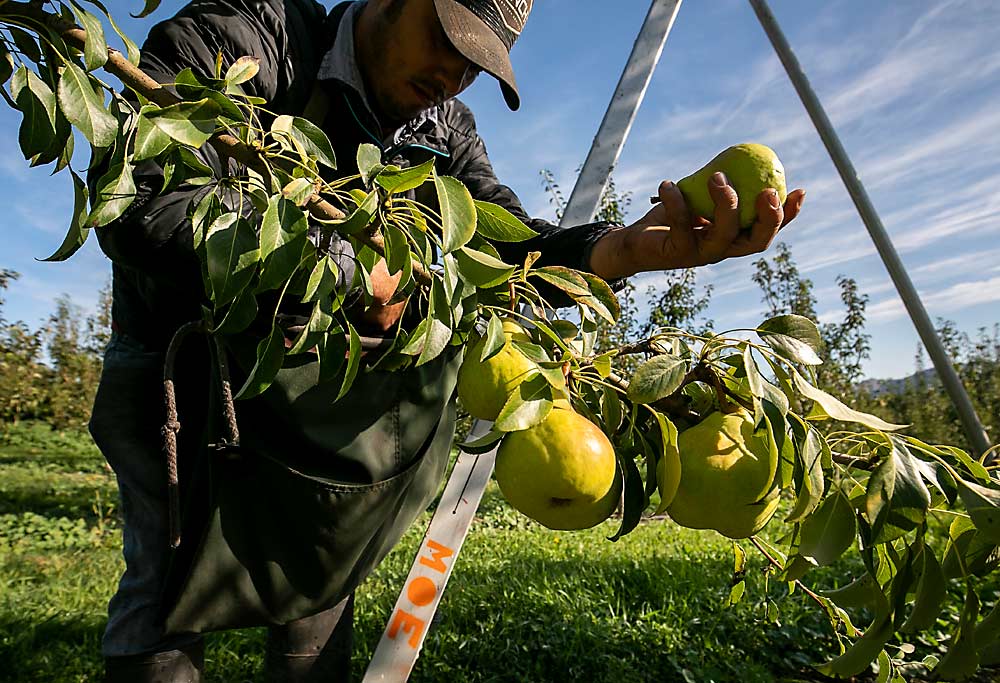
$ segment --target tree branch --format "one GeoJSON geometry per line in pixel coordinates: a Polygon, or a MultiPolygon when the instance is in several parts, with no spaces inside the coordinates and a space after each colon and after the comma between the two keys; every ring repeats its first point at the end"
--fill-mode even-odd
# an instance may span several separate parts
{"type": "MultiPolygon", "coordinates": [[[[103,67],[105,71],[119,78],[126,87],[158,105],[166,107],[183,101],[129,61],[119,51],[108,47],[108,62],[103,67]]],[[[86,31],[75,24],[57,15],[44,11],[38,4],[9,0],[0,6],[4,15],[24,18],[41,25],[55,32],[72,47],[83,51],[86,39],[86,31]]],[[[262,175],[269,175],[268,166],[256,150],[246,145],[234,136],[227,133],[217,133],[208,141],[221,155],[230,157],[262,175]]],[[[306,205],[307,212],[319,219],[329,221],[343,220],[346,215],[318,194],[312,194],[306,205]]],[[[380,235],[363,232],[353,236],[384,258],[385,255],[384,243],[380,235]]],[[[419,262],[414,261],[412,269],[414,278],[422,285],[429,286],[432,282],[432,278],[419,262]]]]}

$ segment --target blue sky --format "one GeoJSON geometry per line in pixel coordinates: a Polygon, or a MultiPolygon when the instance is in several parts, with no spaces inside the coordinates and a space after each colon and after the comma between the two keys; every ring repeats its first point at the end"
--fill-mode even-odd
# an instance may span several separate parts
{"type": "MultiPolygon", "coordinates": [[[[772,0],[771,6],[822,101],[932,316],[952,319],[967,333],[1000,320],[1000,171],[1000,4],[990,0],[904,2],[772,0]]],[[[840,312],[836,275],[853,277],[870,297],[868,330],[872,335],[872,356],[865,368],[870,377],[902,376],[911,372],[918,339],[847,193],[747,2],[738,0],[684,3],[616,171],[617,184],[634,195],[631,219],[638,219],[660,180],[684,177],[728,145],[751,140],[772,146],[783,160],[791,185],[809,191],[802,216],[781,234],[805,275],[814,281],[821,320],[835,320],[840,312]]],[[[514,188],[531,214],[551,218],[553,211],[539,179],[539,169],[551,169],[568,196],[650,3],[645,0],[539,0],[513,55],[522,98],[521,111],[507,112],[494,80],[482,77],[462,98],[473,107],[499,177],[514,188]]],[[[66,264],[37,263],[60,244],[71,208],[70,178],[27,167],[16,145],[17,117],[4,107],[0,112],[0,199],[8,207],[0,265],[22,273],[8,294],[4,317],[38,326],[54,308],[54,298],[66,291],[84,308],[90,308],[111,270],[94,240],[66,264]]],[[[759,291],[751,280],[753,258],[742,258],[699,270],[699,282],[715,286],[709,314],[719,329],[752,326],[763,318],[759,291]]],[[[126,12],[139,10],[139,0],[111,0],[109,7],[136,40],[156,21],[168,17],[183,3],[166,0],[149,20],[130,20],[126,12]]],[[[640,292],[664,279],[652,272],[635,278],[640,292]]]]}

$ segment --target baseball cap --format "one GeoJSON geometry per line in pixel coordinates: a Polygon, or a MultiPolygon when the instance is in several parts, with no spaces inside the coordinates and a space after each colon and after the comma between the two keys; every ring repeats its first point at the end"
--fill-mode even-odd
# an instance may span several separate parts
{"type": "Polygon", "coordinates": [[[505,99],[510,109],[517,110],[520,104],[518,91],[509,55],[510,50],[523,29],[534,0],[434,0],[437,13],[447,36],[459,52],[473,63],[492,75],[498,80],[505,99]]]}

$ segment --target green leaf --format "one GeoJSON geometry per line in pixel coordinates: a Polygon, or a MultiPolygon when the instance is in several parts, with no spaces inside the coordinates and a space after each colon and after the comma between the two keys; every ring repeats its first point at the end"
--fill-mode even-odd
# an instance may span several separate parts
{"type": "Polygon", "coordinates": [[[960,478],[958,482],[958,494],[967,510],[972,521],[984,537],[995,544],[1000,544],[1000,491],[984,487],[960,478]]]}
{"type": "Polygon", "coordinates": [[[215,191],[208,191],[196,202],[192,201],[188,208],[188,216],[192,225],[193,245],[196,251],[201,251],[208,228],[222,213],[221,203],[215,191]]]}
{"type": "MultiPolygon", "coordinates": [[[[58,156],[56,160],[56,164],[53,171],[53,175],[70,166],[73,156],[75,142],[75,138],[68,122],[60,112],[57,116],[57,121],[65,121],[66,128],[68,129],[64,142],[58,152],[58,156]]],[[[57,137],[53,142],[58,145],[59,142],[57,137]]]]}
{"type": "Polygon", "coordinates": [[[520,242],[536,237],[537,233],[503,207],[486,201],[475,200],[474,204],[477,212],[477,232],[485,239],[502,242],[520,242]]]}
{"type": "Polygon", "coordinates": [[[506,432],[523,430],[541,422],[553,408],[553,389],[547,380],[539,374],[524,381],[512,392],[498,416],[493,428],[506,432]]]}
{"type": "Polygon", "coordinates": [[[84,63],[87,71],[92,71],[105,65],[108,59],[107,45],[101,21],[95,16],[71,0],[71,4],[78,20],[86,33],[84,53],[84,63]]]}
{"type": "Polygon", "coordinates": [[[302,299],[302,303],[325,300],[335,291],[339,273],[337,266],[329,255],[324,255],[317,262],[312,270],[302,299]]]}
{"type": "Polygon", "coordinates": [[[295,272],[300,262],[307,243],[308,220],[304,212],[293,203],[275,194],[269,198],[267,207],[263,216],[260,231],[260,260],[263,264],[257,291],[264,291],[281,287],[295,272]]]}
{"type": "Polygon", "coordinates": [[[931,628],[941,612],[947,593],[947,583],[940,565],[931,548],[921,543],[914,559],[915,580],[917,584],[916,594],[912,602],[912,610],[906,620],[899,629],[902,633],[916,633],[931,628]]]}
{"type": "Polygon", "coordinates": [[[0,41],[0,85],[7,83],[13,74],[15,69],[15,65],[12,56],[4,44],[0,41]]]}
{"type": "Polygon", "coordinates": [[[613,542],[618,540],[635,529],[641,520],[642,513],[648,503],[640,473],[635,460],[627,455],[622,454],[617,456],[618,466],[615,477],[624,476],[622,507],[622,520],[619,528],[615,534],[607,539],[613,542]]]}
{"type": "Polygon", "coordinates": [[[484,342],[479,361],[484,362],[502,350],[506,341],[505,336],[503,332],[501,319],[494,313],[492,313],[488,324],[484,342]]]}
{"type": "MultiPolygon", "coordinates": [[[[384,225],[382,229],[384,243],[386,266],[389,273],[393,275],[406,269],[411,257],[408,241],[404,232],[399,228],[393,225],[384,225]]],[[[402,279],[396,289],[401,290],[408,284],[409,276],[402,279]]]]}
{"type": "Polygon", "coordinates": [[[349,346],[347,360],[347,368],[337,397],[335,401],[344,397],[350,389],[358,372],[363,351],[362,348],[360,338],[355,328],[349,323],[347,323],[349,335],[349,346]]]}
{"type": "Polygon", "coordinates": [[[291,355],[309,351],[320,343],[334,323],[330,303],[325,301],[316,301],[309,319],[306,325],[287,354],[291,355]]]}
{"type": "Polygon", "coordinates": [[[589,285],[579,272],[566,267],[556,266],[539,267],[530,274],[536,276],[572,296],[591,296],[591,291],[589,285]]]}
{"type": "Polygon", "coordinates": [[[237,85],[249,81],[259,72],[260,64],[260,57],[242,56],[235,61],[228,69],[223,79],[227,85],[237,85]]]}
{"type": "Polygon", "coordinates": [[[906,425],[891,424],[875,416],[849,408],[838,399],[815,387],[805,380],[798,372],[793,370],[792,375],[796,389],[805,397],[817,402],[831,418],[843,421],[861,424],[877,430],[890,431],[901,429],[906,425]]]}
{"type": "Polygon", "coordinates": [[[225,335],[232,335],[244,331],[256,318],[258,311],[258,307],[255,295],[250,289],[245,289],[228,308],[222,321],[212,332],[225,335]]]}
{"type": "Polygon", "coordinates": [[[304,118],[281,115],[275,119],[271,127],[271,131],[284,133],[292,139],[307,156],[314,158],[320,163],[332,169],[336,169],[336,160],[334,151],[326,134],[316,125],[304,118]]]}
{"type": "Polygon", "coordinates": [[[777,352],[793,361],[809,365],[818,365],[822,363],[820,355],[825,349],[816,323],[802,316],[789,314],[772,317],[757,327],[757,331],[761,338],[777,352]]]}
{"type": "MultiPolygon", "coordinates": [[[[801,521],[813,512],[821,502],[825,484],[822,466],[824,448],[829,449],[821,434],[811,425],[793,415],[790,421],[796,440],[797,471],[802,473],[795,505],[785,521],[789,523],[796,523],[801,521]]],[[[768,401],[764,403],[766,417],[770,426],[772,419],[777,420],[780,416],[771,414],[772,404],[768,401]]]]}
{"type": "Polygon", "coordinates": [[[980,656],[980,665],[985,666],[990,666],[996,663],[1000,645],[1000,602],[997,602],[989,613],[975,627],[975,640],[980,656]]]}
{"type": "Polygon", "coordinates": [[[315,185],[306,178],[294,178],[282,188],[281,195],[286,199],[301,207],[307,204],[315,193],[315,185]]]}
{"type": "Polygon", "coordinates": [[[613,352],[607,352],[594,358],[592,362],[594,369],[598,372],[599,376],[605,379],[610,376],[612,369],[612,359],[616,354],[613,352]]]}
{"type": "Polygon", "coordinates": [[[104,98],[96,92],[90,78],[82,69],[72,62],[67,62],[57,87],[57,97],[59,105],[67,119],[84,134],[91,144],[100,149],[110,146],[116,139],[118,132],[118,120],[104,107],[104,98]]]}
{"type": "Polygon", "coordinates": [[[486,253],[471,248],[466,245],[454,252],[459,268],[459,275],[467,282],[479,288],[490,288],[506,282],[515,269],[515,266],[510,265],[486,253]]]}
{"type": "Polygon", "coordinates": [[[489,453],[499,447],[499,443],[506,434],[506,432],[491,430],[484,435],[474,440],[458,444],[458,448],[467,453],[476,455],[489,453]]]}
{"type": "Polygon", "coordinates": [[[983,482],[991,482],[989,471],[980,463],[972,458],[967,452],[952,446],[932,446],[914,437],[908,436],[902,436],[908,445],[923,452],[949,460],[953,458],[958,460],[975,478],[983,482]]]}
{"type": "Polygon", "coordinates": [[[396,170],[386,168],[375,177],[375,182],[391,194],[403,193],[423,185],[432,175],[435,160],[431,159],[426,162],[417,166],[406,169],[396,170]]]}
{"type": "Polygon", "coordinates": [[[965,603],[959,618],[959,623],[948,645],[948,649],[933,672],[943,680],[961,680],[974,674],[979,666],[979,657],[975,635],[976,629],[975,625],[980,611],[980,603],[979,598],[973,587],[969,584],[966,591],[965,603]]]}
{"type": "Polygon", "coordinates": [[[131,14],[129,15],[137,19],[146,17],[157,9],[160,3],[160,0],[144,0],[144,6],[142,11],[138,14],[131,14]]]}
{"type": "Polygon", "coordinates": [[[197,148],[201,147],[212,135],[216,128],[216,120],[220,113],[220,108],[214,101],[206,98],[193,102],[181,102],[165,107],[160,107],[150,104],[143,107],[141,112],[155,126],[171,138],[182,144],[197,148]]]}
{"type": "Polygon", "coordinates": [[[949,542],[943,555],[942,570],[947,578],[982,576],[995,570],[1000,562],[997,545],[987,539],[975,526],[971,519],[963,517],[956,517],[949,528],[949,542]]]}
{"type": "Polygon", "coordinates": [[[756,398],[769,401],[778,408],[782,415],[786,415],[790,407],[786,396],[782,391],[764,378],[760,372],[752,353],[752,348],[748,343],[743,352],[743,363],[746,373],[750,390],[756,398]]]}
{"type": "Polygon", "coordinates": [[[256,234],[248,221],[234,212],[221,215],[209,228],[205,240],[208,276],[211,284],[211,297],[217,308],[221,307],[235,299],[251,281],[258,265],[260,253],[256,234]]]}
{"type": "Polygon", "coordinates": [[[53,254],[42,260],[49,262],[65,260],[74,254],[86,241],[89,231],[85,226],[85,222],[87,215],[88,188],[83,181],[75,172],[71,171],[74,190],[74,207],[70,227],[62,244],[53,254]]]}
{"type": "Polygon", "coordinates": [[[22,65],[14,74],[11,85],[11,92],[23,116],[19,129],[19,143],[25,159],[29,159],[47,150],[52,139],[56,134],[56,100],[49,86],[32,71],[22,65]]]}
{"type": "Polygon", "coordinates": [[[285,353],[285,340],[283,332],[277,324],[273,322],[270,334],[258,343],[256,350],[256,362],[246,381],[235,397],[237,399],[248,399],[263,393],[271,384],[283,365],[285,353]]]}
{"type": "MultiPolygon", "coordinates": [[[[602,392],[601,403],[601,415],[603,423],[602,427],[609,438],[613,438],[620,427],[624,418],[624,408],[617,391],[613,388],[605,386],[601,388],[602,392]]],[[[561,383],[565,384],[564,378],[561,383]]]]}
{"type": "Polygon", "coordinates": [[[745,593],[746,583],[742,580],[732,585],[726,604],[730,607],[734,606],[739,603],[745,593]]]}
{"type": "Polygon", "coordinates": [[[163,162],[164,176],[164,185],[161,192],[165,193],[182,185],[203,185],[213,181],[213,170],[200,159],[193,150],[183,146],[178,146],[169,151],[166,158],[163,162]]]}
{"type": "Polygon", "coordinates": [[[116,33],[122,41],[126,48],[128,61],[135,66],[139,66],[140,56],[140,52],[138,46],[129,37],[126,33],[121,30],[103,3],[98,0],[87,0],[92,4],[100,9],[109,22],[116,33]]]}
{"type": "Polygon", "coordinates": [[[416,365],[420,366],[438,357],[447,346],[451,339],[452,333],[452,311],[442,281],[435,277],[431,287],[430,305],[427,319],[428,325],[424,344],[416,365]]]}
{"type": "Polygon", "coordinates": [[[27,32],[17,27],[5,23],[4,28],[11,36],[18,50],[24,54],[31,62],[39,63],[42,59],[42,55],[36,38],[27,32]]]}
{"type": "Polygon", "coordinates": [[[838,490],[828,496],[814,513],[805,519],[801,526],[801,536],[798,550],[798,554],[820,566],[829,565],[850,548],[856,538],[856,523],[853,507],[842,491],[838,490]]]}
{"type": "Polygon", "coordinates": [[[368,142],[359,146],[356,157],[358,169],[365,187],[369,187],[372,180],[384,167],[381,163],[381,150],[368,142]]]}
{"type": "Polygon", "coordinates": [[[576,302],[587,306],[610,324],[616,324],[620,316],[620,305],[616,295],[607,283],[599,276],[583,272],[578,273],[586,282],[592,294],[589,296],[575,297],[576,302]]]}
{"type": "Polygon", "coordinates": [[[465,245],[475,235],[476,225],[476,210],[474,202],[467,188],[458,180],[449,176],[439,176],[435,171],[433,175],[442,219],[443,233],[442,240],[444,253],[450,253],[465,245]]]}
{"type": "Polygon", "coordinates": [[[136,127],[134,150],[132,158],[134,162],[156,157],[168,148],[173,140],[140,111],[136,127]]]}
{"type": "Polygon", "coordinates": [[[98,180],[92,203],[93,207],[87,220],[87,227],[101,227],[119,218],[135,199],[136,188],[133,178],[130,164],[116,163],[98,180]]]}
{"type": "Polygon", "coordinates": [[[686,374],[687,363],[684,359],[668,355],[661,355],[648,360],[639,367],[631,378],[627,394],[628,398],[634,402],[649,404],[668,396],[679,388],[686,374]]]}
{"type": "Polygon", "coordinates": [[[886,615],[877,618],[865,631],[864,635],[848,648],[843,654],[831,661],[815,668],[821,673],[828,676],[845,678],[855,676],[868,668],[881,652],[893,633],[892,620],[886,615]]]}
{"type": "Polygon", "coordinates": [[[930,494],[912,456],[900,440],[893,439],[889,450],[869,480],[866,498],[866,510],[876,542],[892,540],[923,524],[931,501],[930,494]]]}
{"type": "Polygon", "coordinates": [[[370,225],[377,211],[379,198],[376,189],[366,195],[364,199],[350,215],[349,217],[342,222],[333,224],[337,231],[343,235],[351,235],[356,234],[370,225]]]}
{"type": "Polygon", "coordinates": [[[659,454],[657,468],[657,486],[660,496],[660,502],[655,514],[659,515],[666,511],[674,499],[679,488],[680,476],[662,476],[674,472],[681,472],[680,454],[678,448],[678,431],[676,425],[657,410],[652,412],[657,422],[661,450],[659,454]]]}
{"type": "Polygon", "coordinates": [[[848,584],[837,589],[826,591],[819,591],[820,595],[830,599],[839,606],[846,609],[872,609],[874,605],[879,604],[879,598],[886,599],[874,578],[870,574],[866,573],[848,584]]]}
{"type": "Polygon", "coordinates": [[[322,339],[318,348],[320,367],[318,382],[322,384],[334,380],[342,367],[344,367],[349,350],[349,342],[342,327],[338,325],[332,328],[322,339]]]}

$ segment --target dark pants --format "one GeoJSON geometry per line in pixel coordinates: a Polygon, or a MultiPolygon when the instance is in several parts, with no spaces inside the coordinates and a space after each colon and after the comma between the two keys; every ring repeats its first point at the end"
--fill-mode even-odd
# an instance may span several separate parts
{"type": "MultiPolygon", "coordinates": [[[[92,437],[115,472],[119,486],[125,571],[109,604],[107,625],[102,642],[102,652],[109,662],[109,678],[113,669],[121,672],[120,680],[138,680],[135,666],[162,667],[173,658],[182,657],[194,660],[200,659],[201,636],[196,634],[167,635],[162,624],[160,599],[169,560],[166,463],[161,444],[161,431],[165,416],[162,394],[163,353],[147,351],[140,343],[116,334],[106,350],[103,372],[90,423],[92,437]]],[[[266,669],[268,680],[280,681],[329,680],[346,680],[349,674],[352,640],[353,594],[336,606],[320,614],[269,628],[266,669]]]]}

